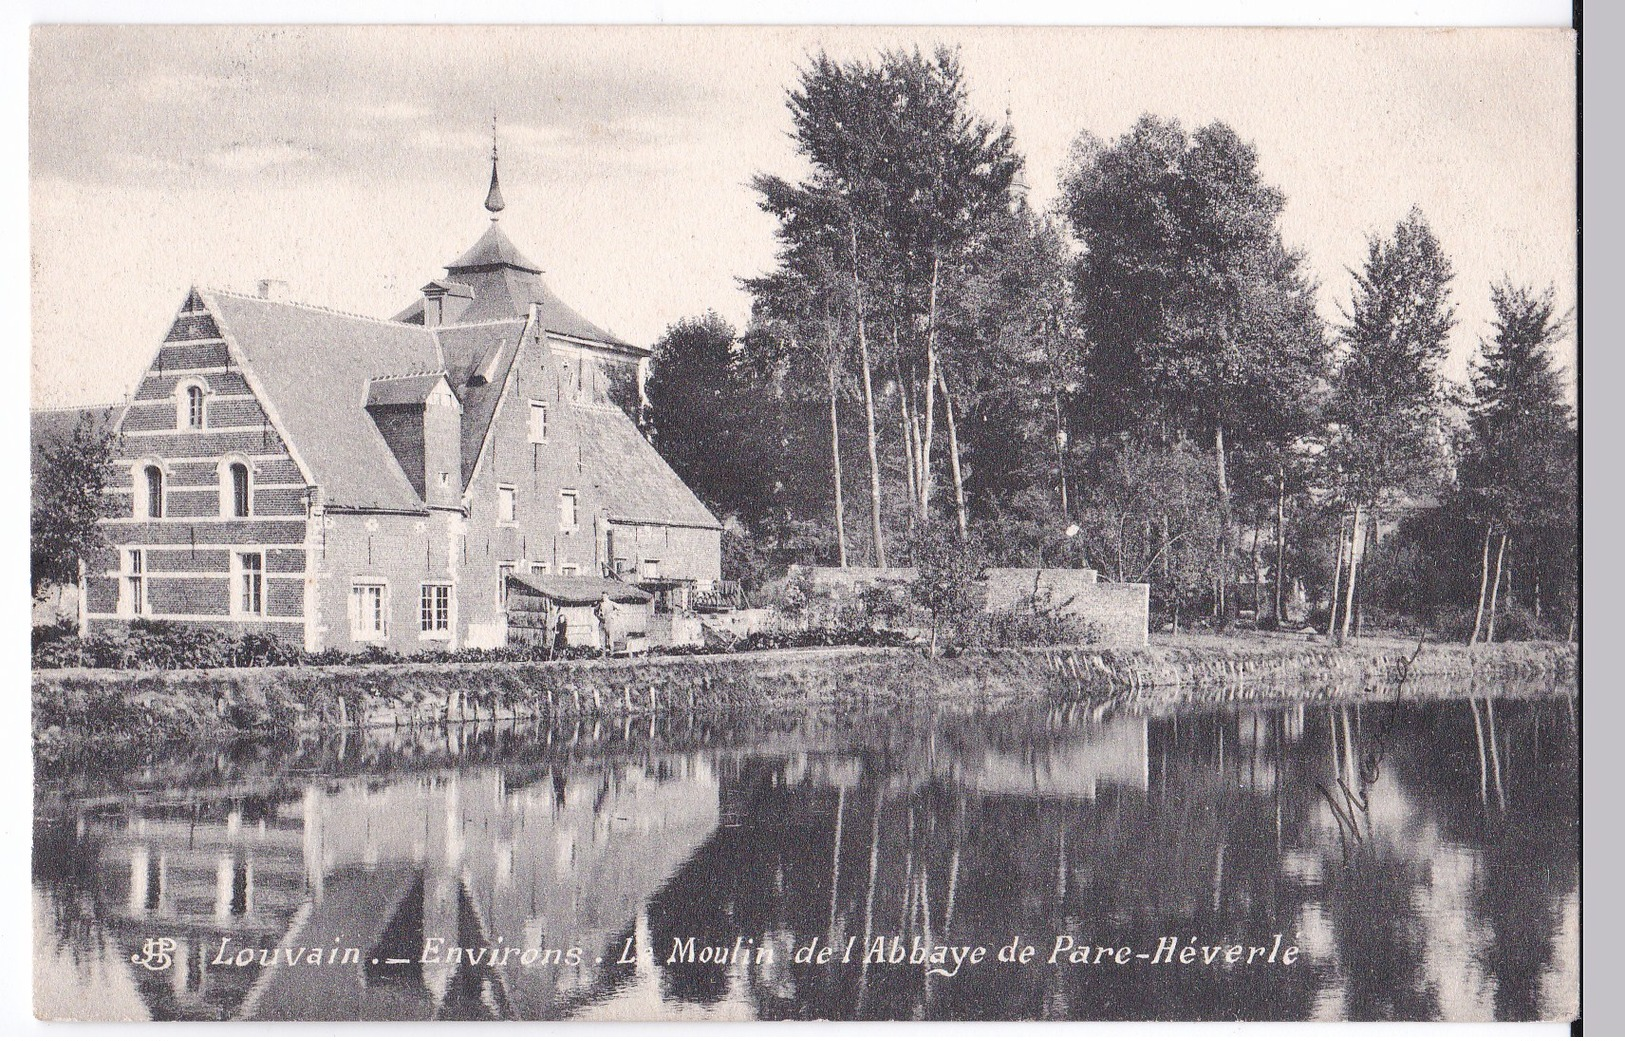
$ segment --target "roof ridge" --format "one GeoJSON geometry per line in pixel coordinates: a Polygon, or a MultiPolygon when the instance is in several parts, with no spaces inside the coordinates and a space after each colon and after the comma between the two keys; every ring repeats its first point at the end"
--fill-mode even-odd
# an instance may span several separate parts
{"type": "MultiPolygon", "coordinates": [[[[510,324],[517,322],[522,323],[528,321],[528,315],[516,315],[516,316],[487,320],[479,322],[463,323],[449,322],[431,328],[435,331],[451,329],[469,329],[510,324]]],[[[395,324],[410,324],[414,325],[417,323],[391,323],[395,324]]]]}
{"type": "Polygon", "coordinates": [[[204,287],[200,291],[212,294],[286,307],[290,307],[345,317],[396,328],[411,329],[424,329],[415,323],[399,322],[325,306],[289,300],[270,300],[258,295],[234,290],[204,287]]]}
{"type": "Polygon", "coordinates": [[[446,376],[450,374],[444,369],[435,369],[374,376],[368,377],[370,382],[374,382],[417,378],[425,376],[446,376]]]}
{"type": "Polygon", "coordinates": [[[109,402],[100,402],[91,404],[30,407],[29,411],[31,415],[45,412],[66,411],[84,411],[103,408],[119,408],[129,403],[125,400],[109,402]]]}

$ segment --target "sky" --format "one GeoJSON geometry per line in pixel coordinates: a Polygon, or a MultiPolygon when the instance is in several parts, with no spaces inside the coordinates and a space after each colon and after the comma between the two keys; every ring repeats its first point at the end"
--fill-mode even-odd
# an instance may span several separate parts
{"type": "MultiPolygon", "coordinates": [[[[886,46],[958,47],[976,110],[995,119],[1008,112],[1039,207],[1052,204],[1071,143],[1084,130],[1111,141],[1147,111],[1195,126],[1222,119],[1258,148],[1263,177],[1284,192],[1283,232],[1320,282],[1322,312],[1337,320],[1370,235],[1388,233],[1414,203],[1424,212],[1454,263],[1459,319],[1446,372],[1459,379],[1490,320],[1489,284],[1500,277],[1556,290],[1560,311],[1575,306],[1574,43],[1566,30],[1453,29],[1361,30],[709,27],[269,27],[79,26],[34,28],[30,45],[29,162],[33,406],[114,402],[133,390],[191,284],[251,292],[262,277],[286,281],[289,299],[382,318],[397,312],[484,230],[492,114],[498,122],[506,232],[572,306],[622,337],[648,346],[670,322],[711,309],[743,327],[750,305],[738,282],[772,266],[774,226],[747,186],[755,172],[800,173],[783,98],[809,55],[871,56],[886,46]]],[[[1558,352],[1572,367],[1572,338],[1558,352]]]]}

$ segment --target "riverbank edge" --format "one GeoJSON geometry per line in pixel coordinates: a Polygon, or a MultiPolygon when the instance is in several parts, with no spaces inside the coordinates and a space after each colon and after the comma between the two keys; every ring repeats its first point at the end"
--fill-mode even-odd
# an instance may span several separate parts
{"type": "Polygon", "coordinates": [[[205,670],[40,670],[32,676],[32,718],[36,752],[81,743],[210,739],[385,726],[425,726],[508,719],[609,718],[686,711],[769,711],[808,705],[883,707],[887,704],[971,700],[1043,693],[1056,698],[1105,697],[1202,701],[1246,695],[1285,697],[1291,690],[1391,686],[1413,654],[1408,675],[1414,679],[1574,678],[1578,647],[1563,643],[1508,643],[1474,646],[1424,644],[1420,651],[1392,640],[1343,648],[1312,641],[1272,644],[1214,639],[1202,644],[1156,643],[1139,649],[1084,646],[974,649],[932,660],[913,648],[822,648],[723,655],[526,663],[303,666],[205,670]]]}

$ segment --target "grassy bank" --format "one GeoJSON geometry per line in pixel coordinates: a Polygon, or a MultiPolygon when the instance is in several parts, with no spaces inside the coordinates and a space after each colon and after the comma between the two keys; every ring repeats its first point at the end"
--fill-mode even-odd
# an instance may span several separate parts
{"type": "MultiPolygon", "coordinates": [[[[1416,645],[1396,640],[1369,639],[1344,649],[1300,637],[1166,637],[1140,649],[1065,647],[973,650],[932,660],[909,648],[829,648],[754,652],[723,656],[536,663],[348,665],[188,670],[171,672],[83,669],[38,671],[33,678],[33,728],[37,746],[46,750],[79,741],[156,741],[378,726],[415,726],[515,718],[610,718],[682,711],[771,711],[811,704],[886,705],[1005,696],[1210,698],[1235,696],[1236,690],[1350,692],[1391,682],[1416,645]]],[[[1575,646],[1555,643],[1505,643],[1485,646],[1425,645],[1410,667],[1412,678],[1489,679],[1511,676],[1573,677],[1575,646]]]]}

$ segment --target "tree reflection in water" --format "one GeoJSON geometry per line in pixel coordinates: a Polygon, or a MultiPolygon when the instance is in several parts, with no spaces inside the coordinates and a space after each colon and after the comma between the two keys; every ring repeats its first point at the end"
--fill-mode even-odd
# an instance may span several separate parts
{"type": "Polygon", "coordinates": [[[1573,1015],[1577,870],[1576,752],[1569,701],[1478,691],[1429,701],[1132,708],[1034,702],[926,708],[909,717],[839,719],[817,712],[766,719],[680,717],[554,728],[539,725],[410,731],[141,755],[113,765],[60,764],[37,793],[34,883],[50,917],[37,943],[82,975],[85,995],[128,987],[154,1017],[501,1018],[708,1016],[853,1019],[1563,1019],[1573,1015]],[[309,970],[212,965],[222,938],[241,946],[328,942],[335,934],[398,956],[439,935],[448,945],[580,948],[579,964],[419,965],[309,970]],[[1277,933],[1304,952],[1295,965],[1047,963],[1055,939],[1152,953],[1163,936],[1204,944],[1270,944],[1277,933]],[[862,953],[896,936],[910,945],[987,946],[987,960],[947,976],[918,965],[866,964],[862,953]],[[151,935],[176,936],[183,952],[172,972],[149,973],[129,961],[151,935]],[[1028,965],[999,963],[993,954],[1018,935],[1038,950],[1028,965]],[[828,964],[799,964],[791,955],[814,941],[836,952],[828,964]],[[746,954],[714,961],[669,960],[685,946],[746,954]]]}

